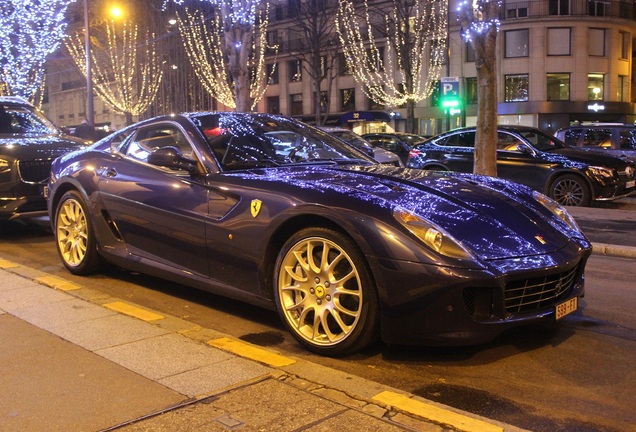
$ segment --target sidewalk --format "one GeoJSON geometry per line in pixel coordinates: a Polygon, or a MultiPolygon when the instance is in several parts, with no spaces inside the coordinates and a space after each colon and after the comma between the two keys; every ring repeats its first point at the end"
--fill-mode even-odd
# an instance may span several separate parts
{"type": "Polygon", "coordinates": [[[516,431],[520,429],[457,410],[336,370],[264,350],[174,317],[165,316],[8,261],[0,260],[0,431],[19,431],[151,431],[155,432],[206,431],[356,431],[516,431]]]}

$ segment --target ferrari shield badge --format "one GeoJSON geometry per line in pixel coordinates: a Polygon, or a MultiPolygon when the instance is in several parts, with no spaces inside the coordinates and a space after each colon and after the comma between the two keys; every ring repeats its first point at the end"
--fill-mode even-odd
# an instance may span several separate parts
{"type": "Polygon", "coordinates": [[[251,213],[253,217],[257,217],[260,212],[262,205],[262,201],[258,199],[253,199],[251,202],[251,213]]]}

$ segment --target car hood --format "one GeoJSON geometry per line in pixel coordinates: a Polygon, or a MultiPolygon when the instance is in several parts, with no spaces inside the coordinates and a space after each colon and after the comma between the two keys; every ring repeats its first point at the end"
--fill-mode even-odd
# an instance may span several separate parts
{"type": "Polygon", "coordinates": [[[86,147],[83,141],[69,136],[57,135],[51,135],[49,136],[27,137],[20,137],[4,139],[0,139],[0,155],[22,160],[23,159],[46,159],[55,158],[63,154],[86,147]]]}
{"type": "Polygon", "coordinates": [[[381,163],[393,163],[398,161],[399,157],[394,153],[379,147],[373,147],[373,154],[374,152],[373,158],[377,161],[381,163]]]}
{"type": "MultiPolygon", "coordinates": [[[[377,214],[376,210],[368,208],[365,203],[378,208],[385,208],[390,214],[394,208],[401,207],[424,218],[444,230],[480,258],[489,260],[547,254],[563,247],[573,235],[583,238],[583,234],[570,229],[533,198],[533,191],[521,185],[495,178],[454,173],[399,168],[382,165],[350,167],[319,167],[281,172],[282,168],[269,170],[267,177],[270,181],[277,181],[307,190],[318,189],[324,194],[337,193],[346,205],[359,211],[364,207],[377,214]]],[[[338,198],[325,195],[325,201],[336,203],[338,198]]]]}
{"type": "Polygon", "coordinates": [[[602,166],[620,169],[625,167],[628,163],[626,160],[616,155],[610,155],[587,151],[583,149],[569,147],[548,152],[545,154],[554,155],[560,155],[565,157],[572,161],[583,163],[592,166],[602,166]]]}

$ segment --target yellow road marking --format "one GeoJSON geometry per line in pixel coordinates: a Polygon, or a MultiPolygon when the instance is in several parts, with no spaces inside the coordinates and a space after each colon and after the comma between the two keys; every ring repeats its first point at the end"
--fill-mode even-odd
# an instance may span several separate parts
{"type": "Polygon", "coordinates": [[[166,318],[161,315],[154,312],[143,309],[139,307],[135,306],[122,302],[113,302],[111,303],[103,304],[103,306],[115,311],[140,319],[146,321],[154,321],[166,318]]]}
{"type": "Polygon", "coordinates": [[[6,269],[19,267],[19,264],[7,260],[1,259],[0,260],[0,269],[6,269]]]}
{"type": "Polygon", "coordinates": [[[401,410],[441,424],[449,425],[459,430],[470,432],[503,432],[505,428],[477,419],[476,419],[447,410],[438,407],[424,402],[418,401],[400,394],[388,391],[384,391],[373,397],[373,399],[401,410]]]}
{"type": "Polygon", "coordinates": [[[280,367],[290,365],[296,362],[296,360],[273,353],[246,343],[230,339],[231,338],[221,338],[209,341],[208,344],[215,347],[238,355],[249,359],[264,363],[273,367],[280,367]]]}
{"type": "Polygon", "coordinates": [[[64,291],[69,291],[81,289],[81,286],[72,283],[60,278],[53,276],[43,276],[35,279],[36,282],[46,285],[50,287],[64,291]]]}

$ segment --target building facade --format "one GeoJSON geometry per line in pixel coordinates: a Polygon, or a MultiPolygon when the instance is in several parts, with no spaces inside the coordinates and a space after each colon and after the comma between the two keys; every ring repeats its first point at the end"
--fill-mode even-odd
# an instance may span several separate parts
{"type": "MultiPolygon", "coordinates": [[[[633,0],[540,0],[514,1],[506,0],[502,8],[497,45],[498,81],[497,88],[499,123],[537,126],[549,132],[576,122],[604,121],[633,123],[636,119],[634,100],[634,70],[633,41],[636,34],[636,7],[633,0]]],[[[360,134],[405,129],[405,107],[382,106],[367,97],[344,61],[334,26],[322,60],[334,80],[324,79],[318,97],[301,51],[306,47],[298,33],[299,5],[306,0],[279,0],[270,2],[268,45],[279,46],[265,60],[271,71],[266,95],[258,104],[255,110],[297,117],[309,122],[314,122],[315,99],[320,97],[320,109],[327,124],[350,127],[360,134]]],[[[457,80],[463,105],[457,112],[447,113],[432,97],[417,104],[415,111],[416,126],[421,134],[431,135],[456,127],[475,124],[477,103],[475,58],[470,44],[461,39],[455,13],[458,0],[449,0],[447,35],[447,57],[442,68],[442,79],[457,80]]],[[[179,111],[224,109],[197,83],[175,28],[166,24],[158,36],[164,47],[167,71],[158,98],[145,117],[179,111]]],[[[42,108],[62,126],[78,125],[85,111],[86,89],[81,76],[69,63],[59,62],[49,75],[47,103],[42,108]]],[[[95,118],[98,125],[119,129],[125,121],[95,96],[95,118]]],[[[323,0],[326,6],[333,2],[323,0]]]]}

